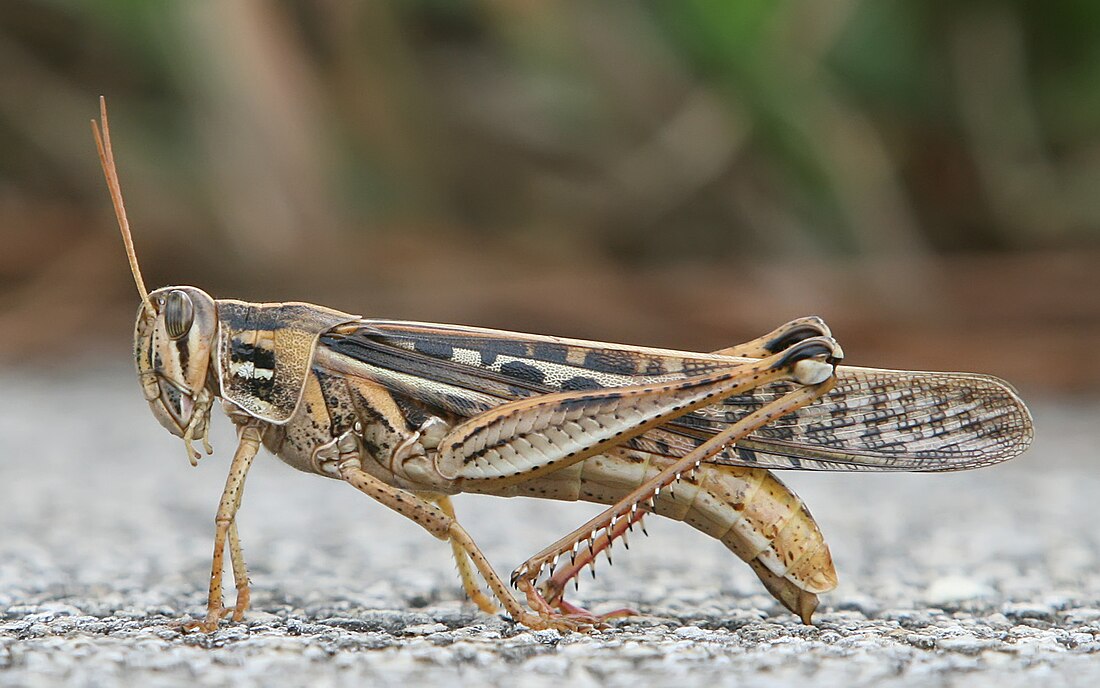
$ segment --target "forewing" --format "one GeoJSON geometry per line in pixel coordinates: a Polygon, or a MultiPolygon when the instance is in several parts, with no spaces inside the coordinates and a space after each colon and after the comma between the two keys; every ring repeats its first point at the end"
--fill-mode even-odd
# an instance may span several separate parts
{"type": "MultiPolygon", "coordinates": [[[[1033,432],[1031,416],[1013,389],[997,378],[974,374],[900,371],[840,366],[835,387],[820,400],[767,425],[717,458],[718,463],[782,469],[872,471],[946,471],[976,468],[1004,461],[1022,453],[1030,444],[1033,432]]],[[[714,433],[790,389],[786,384],[774,384],[702,409],[666,427],[667,435],[647,437],[642,449],[675,455],[685,453],[714,433]]]]}
{"type": "MultiPolygon", "coordinates": [[[[840,366],[836,387],[819,401],[771,423],[715,458],[717,463],[782,469],[867,471],[940,471],[973,468],[1013,458],[1028,447],[1032,434],[1031,416],[1013,389],[996,378],[975,374],[914,372],[840,366]]],[[[456,415],[471,418],[509,401],[565,391],[592,390],[668,382],[713,373],[746,360],[714,355],[601,343],[458,326],[365,319],[354,328],[346,326],[322,337],[321,346],[347,362],[345,373],[368,376],[391,390],[456,415]]],[[[678,458],[740,418],[790,390],[790,384],[775,383],[699,409],[622,444],[625,448],[678,458]]]]}

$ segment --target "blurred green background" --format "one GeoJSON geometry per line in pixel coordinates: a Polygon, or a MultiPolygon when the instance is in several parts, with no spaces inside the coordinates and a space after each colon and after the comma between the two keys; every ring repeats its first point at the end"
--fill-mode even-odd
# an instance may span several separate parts
{"type": "Polygon", "coordinates": [[[1100,391],[1100,2],[850,0],[603,2],[399,0],[364,2],[196,2],[4,0],[0,12],[0,358],[14,367],[126,357],[136,302],[88,126],[101,93],[108,97],[123,190],[149,286],[191,282],[217,295],[257,300],[310,300],[364,315],[436,320],[703,350],[750,338],[794,316],[816,313],[827,318],[854,364],[992,371],[1036,393],[1100,391]]]}

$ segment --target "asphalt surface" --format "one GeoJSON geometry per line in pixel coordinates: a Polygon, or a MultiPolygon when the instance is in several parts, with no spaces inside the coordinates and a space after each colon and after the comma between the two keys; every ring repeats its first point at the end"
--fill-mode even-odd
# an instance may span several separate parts
{"type": "MultiPolygon", "coordinates": [[[[803,626],[768,596],[747,567],[718,544],[680,524],[652,519],[650,539],[637,538],[593,581],[586,575],[573,598],[600,611],[629,605],[644,614],[590,635],[531,632],[505,619],[478,613],[463,600],[447,546],[340,483],[297,473],[267,456],[254,466],[238,522],[254,585],[254,607],[247,620],[209,635],[180,632],[179,620],[203,613],[215,508],[233,446],[230,424],[220,417],[213,436],[216,454],[192,470],[180,442],[163,431],[147,411],[130,368],[118,365],[93,373],[0,371],[0,685],[421,685],[780,685],[1100,686],[1100,455],[1100,400],[1033,400],[1038,435],[1032,451],[1008,465],[955,475],[785,475],[785,479],[809,504],[831,545],[841,584],[823,599],[814,627],[803,626]]],[[[595,512],[592,506],[462,495],[455,500],[460,518],[503,573],[595,512]]]]}

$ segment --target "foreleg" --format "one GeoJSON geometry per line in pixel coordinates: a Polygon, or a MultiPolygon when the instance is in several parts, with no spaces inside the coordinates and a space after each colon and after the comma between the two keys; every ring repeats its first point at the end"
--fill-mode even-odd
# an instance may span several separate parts
{"type": "Polygon", "coordinates": [[[191,623],[184,627],[188,630],[196,628],[206,632],[211,632],[217,629],[221,619],[233,611],[235,620],[242,619],[250,597],[247,572],[236,529],[235,517],[240,505],[246,476],[261,445],[262,431],[256,424],[248,424],[241,427],[238,447],[234,455],[215,519],[216,524],[207,613],[204,621],[191,623]],[[226,609],[223,604],[222,586],[225,548],[227,537],[230,544],[233,571],[238,594],[235,610],[226,609]]]}

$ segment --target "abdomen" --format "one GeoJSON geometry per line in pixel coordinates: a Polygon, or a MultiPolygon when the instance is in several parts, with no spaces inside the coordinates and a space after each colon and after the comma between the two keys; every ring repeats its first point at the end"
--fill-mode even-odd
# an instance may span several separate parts
{"type": "MultiPolygon", "coordinates": [[[[684,522],[716,539],[751,566],[771,593],[806,622],[817,604],[816,594],[832,590],[837,582],[829,550],[816,523],[803,502],[770,472],[766,470],[704,463],[692,478],[685,477],[670,489],[662,490],[655,503],[654,514],[684,522]]],[[[502,496],[528,496],[569,501],[579,500],[603,504],[614,504],[665,467],[669,460],[619,449],[614,453],[597,456],[551,474],[492,492],[502,496]]]]}

